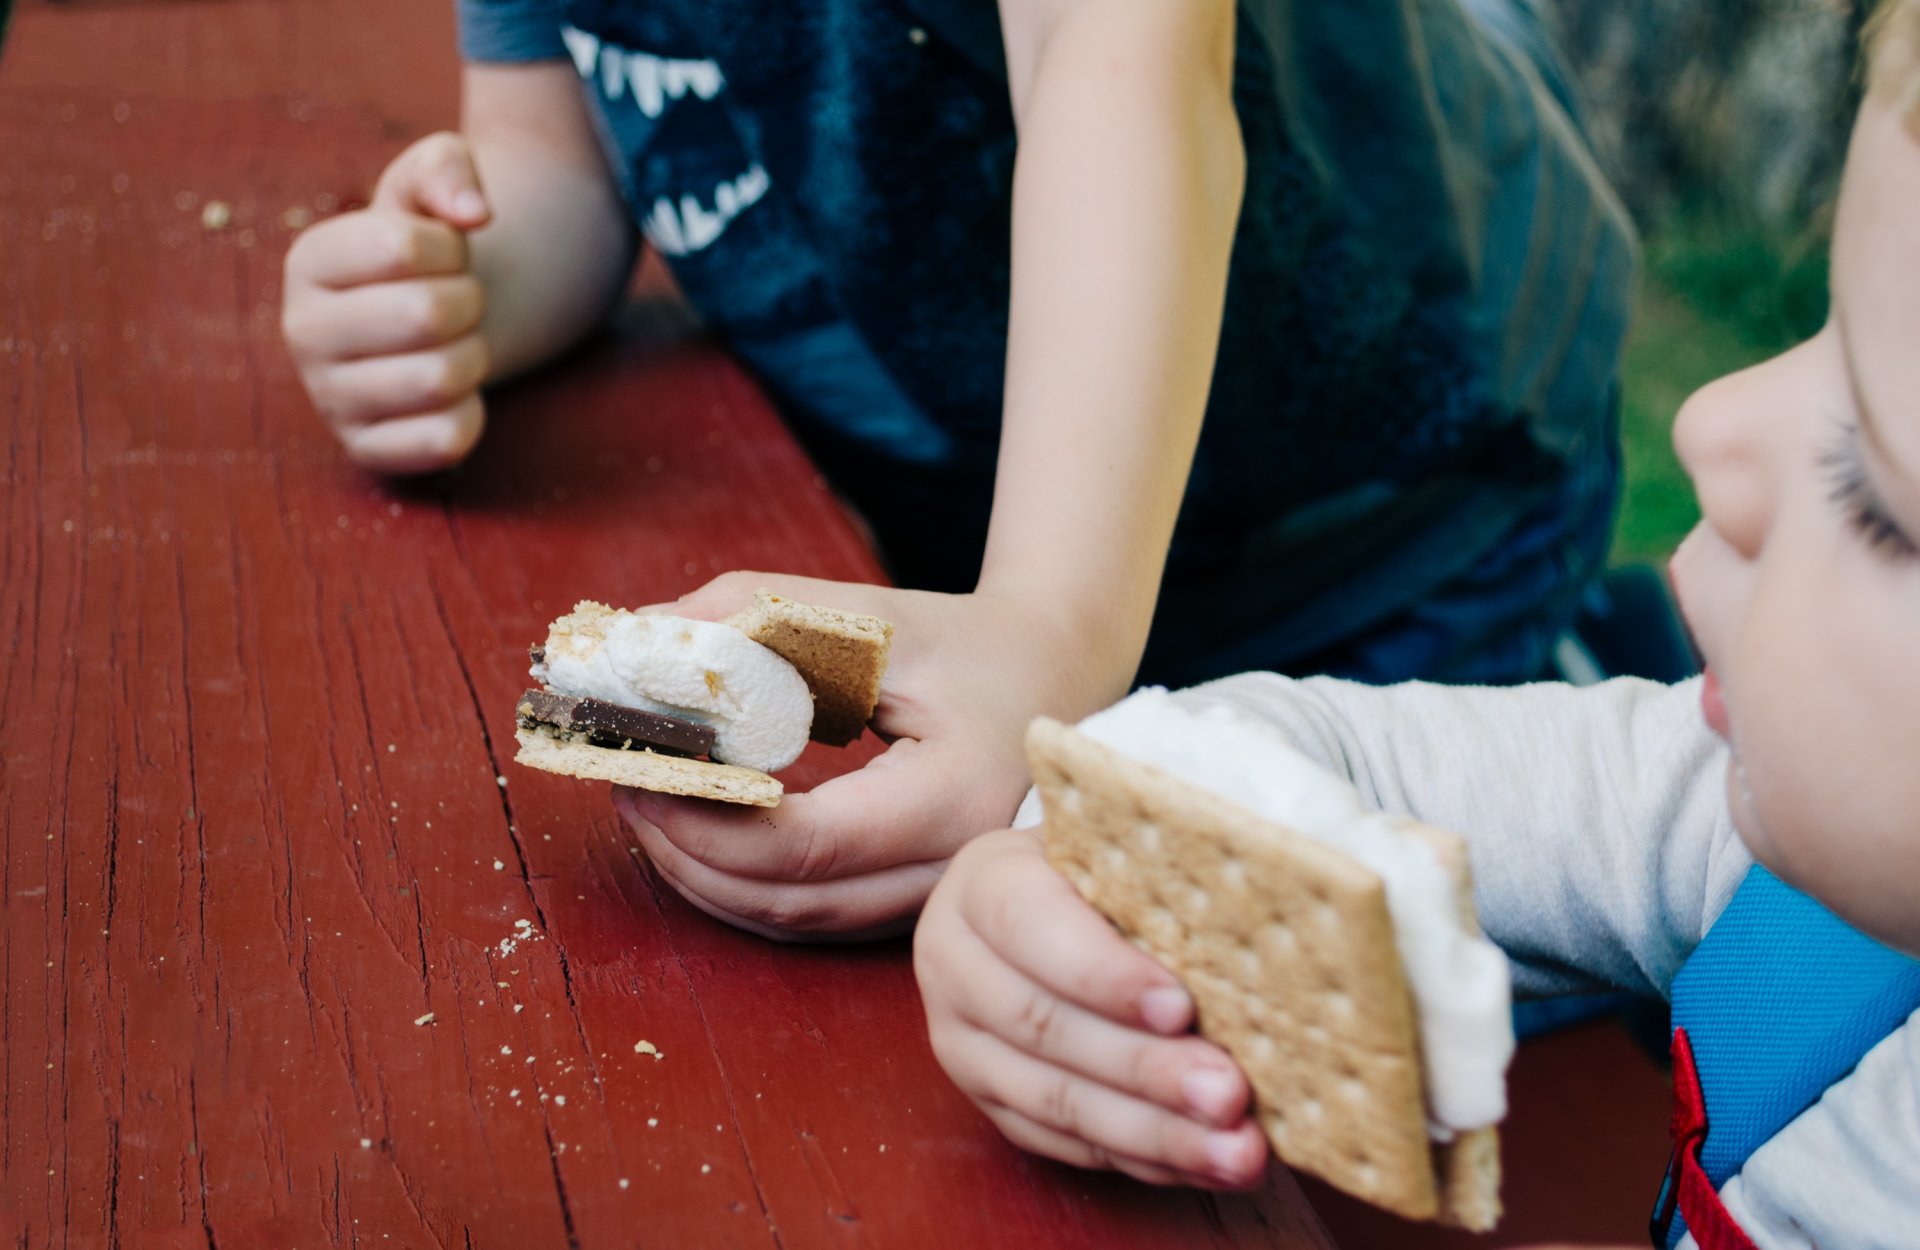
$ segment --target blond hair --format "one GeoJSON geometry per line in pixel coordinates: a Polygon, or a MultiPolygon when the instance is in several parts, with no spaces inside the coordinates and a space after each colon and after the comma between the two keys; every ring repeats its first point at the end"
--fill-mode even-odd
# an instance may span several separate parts
{"type": "Polygon", "coordinates": [[[1863,29],[1868,69],[1868,89],[1875,94],[1887,93],[1920,124],[1920,0],[1882,0],[1863,29]]]}

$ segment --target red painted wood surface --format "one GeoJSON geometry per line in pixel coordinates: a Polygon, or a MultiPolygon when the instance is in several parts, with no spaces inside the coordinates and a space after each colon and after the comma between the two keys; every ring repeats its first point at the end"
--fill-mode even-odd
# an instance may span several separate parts
{"type": "MultiPolygon", "coordinates": [[[[650,877],[599,788],[513,767],[510,720],[530,641],[575,598],[658,602],[734,566],[872,579],[875,562],[756,392],[673,316],[641,307],[584,356],[498,400],[482,451],[450,480],[396,490],[350,470],[302,399],[277,340],[278,261],[296,225],[361,192],[401,141],[450,118],[454,73],[447,13],[427,0],[127,2],[25,5],[0,63],[0,485],[0,905],[0,1233],[22,1246],[829,1247],[1325,1247],[1331,1243],[1287,1174],[1250,1199],[1162,1191],[1040,1163],[1009,1148],[945,1081],[928,1052],[904,946],[793,949],[745,937],[692,912],[650,877]]],[[[802,786],[851,759],[822,752],[797,770],[802,786]]]]}

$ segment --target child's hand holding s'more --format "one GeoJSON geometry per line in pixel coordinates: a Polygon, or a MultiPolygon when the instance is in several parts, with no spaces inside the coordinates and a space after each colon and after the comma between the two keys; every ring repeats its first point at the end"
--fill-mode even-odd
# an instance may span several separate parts
{"type": "Polygon", "coordinates": [[[862,768],[782,799],[774,809],[743,809],[637,790],[616,789],[615,800],[656,870],[686,898],[709,914],[756,933],[782,938],[857,938],[898,932],[910,924],[954,852],[979,831],[1005,827],[1027,788],[1022,739],[1026,723],[1038,714],[1081,715],[1123,693],[1130,658],[1113,665],[1101,638],[1071,627],[1061,606],[990,593],[951,595],[756,573],[732,573],[665,608],[674,615],[717,621],[745,607],[762,588],[796,600],[878,617],[893,624],[891,651],[871,726],[889,748],[862,768]]]}

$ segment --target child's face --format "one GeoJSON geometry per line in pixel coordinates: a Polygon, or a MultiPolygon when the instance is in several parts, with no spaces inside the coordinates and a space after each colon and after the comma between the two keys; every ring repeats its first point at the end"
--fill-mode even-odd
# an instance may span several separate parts
{"type": "Polygon", "coordinates": [[[1854,134],[1834,232],[1831,319],[1814,339],[1771,361],[1711,384],[1688,401],[1676,425],[1676,444],[1700,496],[1704,516],[1673,562],[1679,596],[1712,673],[1703,701],[1708,720],[1734,747],[1727,790],[1736,826],[1758,859],[1868,932],[1909,952],[1920,953],[1920,550],[1920,216],[1920,144],[1897,110],[1878,97],[1865,104],[1854,134]]]}

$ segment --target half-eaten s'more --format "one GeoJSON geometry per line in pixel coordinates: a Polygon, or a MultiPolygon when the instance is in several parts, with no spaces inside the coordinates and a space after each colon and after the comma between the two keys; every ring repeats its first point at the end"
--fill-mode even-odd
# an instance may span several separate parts
{"type": "Polygon", "coordinates": [[[531,674],[541,685],[524,693],[516,704],[517,762],[546,771],[662,792],[758,806],[777,806],[784,788],[771,774],[794,763],[810,739],[843,746],[858,737],[874,713],[891,643],[892,625],[878,618],[802,604],[761,590],[749,608],[718,622],[627,611],[586,600],[552,623],[545,641],[530,650],[531,674]]]}
{"type": "Polygon", "coordinates": [[[1251,1081],[1257,1119],[1281,1160],[1399,1215],[1486,1230],[1500,1217],[1497,1123],[1505,1114],[1505,1070],[1513,1052],[1509,974],[1504,955],[1477,930],[1462,839],[1363,806],[1354,788],[1298,753],[1275,728],[1222,705],[1190,710],[1161,690],[1149,688],[1071,728],[1045,718],[1032,723],[1026,745],[1044,811],[1043,836],[1048,858],[1119,930],[1178,975],[1195,1000],[1199,1032],[1231,1053],[1251,1081]]]}

